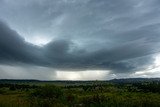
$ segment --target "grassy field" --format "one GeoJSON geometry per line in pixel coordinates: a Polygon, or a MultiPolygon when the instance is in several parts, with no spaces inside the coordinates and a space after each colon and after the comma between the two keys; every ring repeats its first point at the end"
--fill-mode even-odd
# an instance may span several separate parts
{"type": "Polygon", "coordinates": [[[35,82],[23,83],[25,82],[20,83],[10,82],[2,82],[0,85],[0,107],[160,107],[160,83],[156,81],[145,82],[127,83],[117,83],[101,81],[94,81],[86,82],[88,81],[78,82],[69,82],[64,81],[62,82],[41,82],[39,83],[35,82]]]}

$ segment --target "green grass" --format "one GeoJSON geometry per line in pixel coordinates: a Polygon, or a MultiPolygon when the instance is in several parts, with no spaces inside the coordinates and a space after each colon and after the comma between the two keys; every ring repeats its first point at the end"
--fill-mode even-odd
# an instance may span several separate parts
{"type": "Polygon", "coordinates": [[[6,94],[4,95],[0,95],[0,107],[29,107],[29,104],[26,98],[26,95],[22,94],[17,94],[19,93],[15,94],[16,93],[12,94],[8,94],[10,95],[6,94]]]}

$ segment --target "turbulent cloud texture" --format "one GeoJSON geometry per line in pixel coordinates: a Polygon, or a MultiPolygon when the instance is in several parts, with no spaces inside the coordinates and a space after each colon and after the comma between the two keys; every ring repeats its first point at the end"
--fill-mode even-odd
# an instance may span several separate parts
{"type": "Polygon", "coordinates": [[[160,13],[159,0],[145,1],[147,0],[84,0],[34,0],[16,0],[12,1],[8,0],[0,0],[0,64],[6,64],[13,65],[26,64],[51,68],[58,70],[69,71],[100,70],[107,70],[113,73],[131,73],[142,70],[145,70],[154,65],[155,57],[160,51],[160,13]],[[41,45],[36,43],[36,39],[38,43],[42,41],[41,45]]]}

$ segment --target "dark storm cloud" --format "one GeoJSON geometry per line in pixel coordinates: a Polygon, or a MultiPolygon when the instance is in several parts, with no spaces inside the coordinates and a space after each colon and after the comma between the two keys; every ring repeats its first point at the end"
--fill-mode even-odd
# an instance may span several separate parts
{"type": "MultiPolygon", "coordinates": [[[[109,69],[118,72],[123,72],[135,70],[137,68],[139,68],[139,64],[134,64],[138,62],[137,61],[143,66],[147,65],[147,64],[152,62],[154,60],[143,60],[147,58],[143,56],[146,56],[152,54],[155,52],[154,45],[156,45],[157,37],[152,36],[152,40],[151,41],[150,36],[144,36],[145,38],[140,39],[135,37],[134,39],[132,38],[134,41],[130,41],[131,37],[122,39],[122,40],[126,39],[127,42],[122,45],[114,47],[115,48],[109,49],[103,48],[99,50],[92,52],[89,51],[84,49],[79,50],[81,49],[76,48],[76,44],[75,44],[69,40],[56,40],[49,43],[43,47],[37,47],[30,44],[24,41],[25,40],[21,37],[14,31],[9,28],[5,24],[1,22],[0,25],[0,53],[1,63],[10,63],[14,61],[16,63],[20,62],[22,63],[26,63],[45,66],[66,70],[70,69],[71,70],[75,70],[96,69],[109,69]],[[142,60],[138,60],[139,56],[142,60]]],[[[153,31],[154,30],[149,27],[145,27],[148,29],[146,30],[145,30],[144,34],[149,34],[150,30],[152,30],[153,36],[157,34],[153,32],[153,31]]],[[[140,34],[139,36],[143,35],[143,30],[139,30],[135,32],[141,31],[134,36],[137,36],[140,34]]],[[[131,32],[132,36],[134,33],[131,32]]]]}
{"type": "Polygon", "coordinates": [[[12,64],[13,62],[26,63],[38,63],[41,58],[39,57],[41,57],[40,50],[39,48],[30,44],[26,42],[25,42],[24,38],[20,37],[17,33],[17,32],[11,29],[4,23],[0,21],[0,62],[3,63],[8,63],[12,64]]]}
{"type": "Polygon", "coordinates": [[[18,63],[18,62],[43,66],[52,67],[56,69],[67,70],[89,70],[93,69],[102,70],[110,70],[114,72],[130,72],[145,69],[150,65],[154,64],[154,54],[160,51],[159,44],[160,36],[160,23],[159,19],[160,17],[159,13],[160,11],[159,4],[158,0],[149,1],[141,0],[142,1],[136,0],[88,0],[84,1],[80,0],[58,0],[53,2],[52,0],[48,0],[44,2],[43,0],[35,0],[34,2],[31,0],[25,1],[25,3],[20,0],[17,3],[4,1],[0,9],[1,15],[0,17],[10,24],[12,28],[17,31],[11,30],[5,23],[0,22],[0,63],[11,63],[13,62],[18,63]],[[48,38],[53,39],[52,41],[42,47],[36,46],[25,41],[24,38],[30,38],[35,35],[29,35],[32,34],[37,33],[42,34],[46,34],[48,38]],[[16,17],[10,17],[14,15],[16,17]],[[9,7],[6,9],[7,5],[9,7]]]}

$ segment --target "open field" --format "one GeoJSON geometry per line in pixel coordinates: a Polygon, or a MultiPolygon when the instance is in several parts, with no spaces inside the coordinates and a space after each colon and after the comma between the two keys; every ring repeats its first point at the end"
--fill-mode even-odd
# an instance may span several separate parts
{"type": "Polygon", "coordinates": [[[19,80],[0,80],[0,107],[160,107],[160,83],[159,79],[139,79],[122,79],[122,80],[100,81],[53,81],[19,80]]]}

